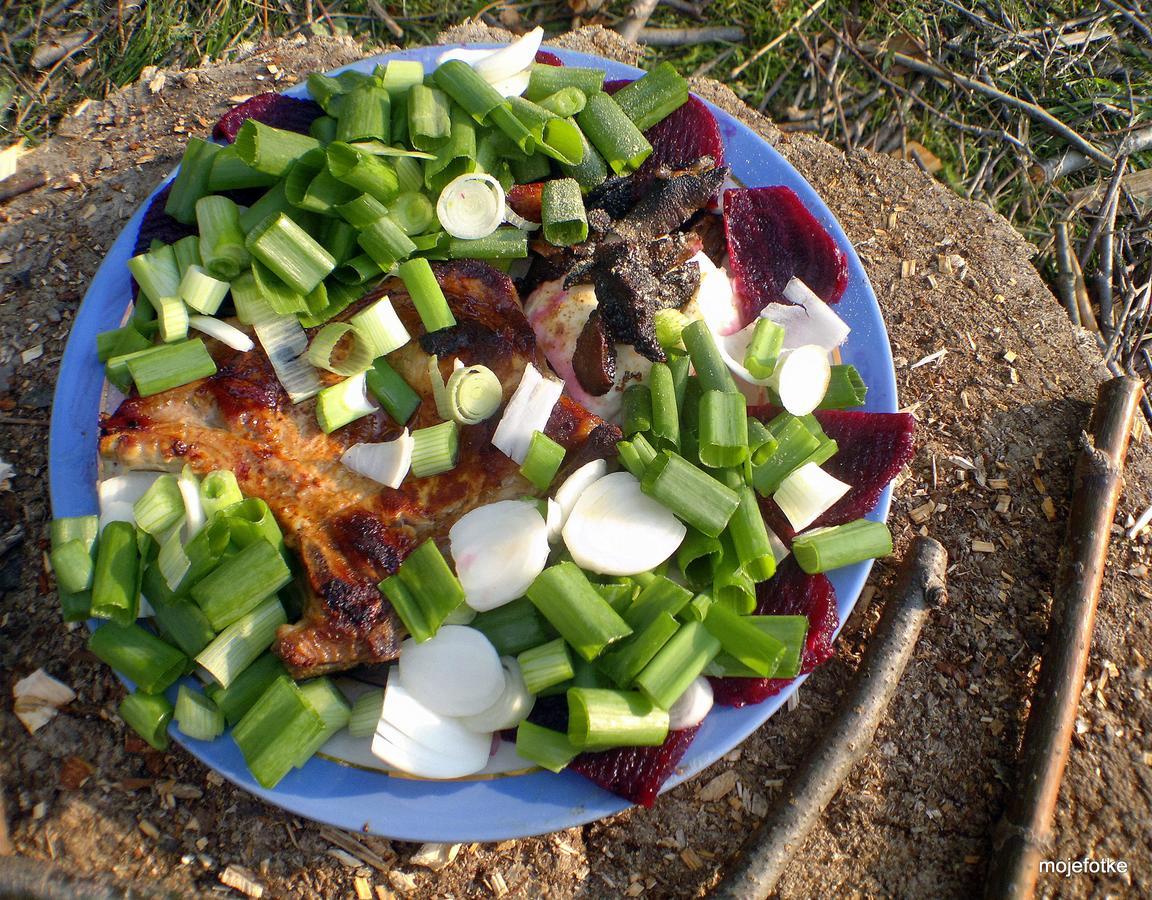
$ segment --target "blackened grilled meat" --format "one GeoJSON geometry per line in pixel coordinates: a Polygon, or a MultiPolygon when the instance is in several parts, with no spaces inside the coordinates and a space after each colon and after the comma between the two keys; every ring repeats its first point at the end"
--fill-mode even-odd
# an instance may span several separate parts
{"type": "Polygon", "coordinates": [[[599,308],[593,309],[577,341],[572,361],[574,373],[583,388],[593,396],[601,396],[609,391],[615,382],[616,372],[616,355],[615,342],[610,340],[599,308]]]}
{"type": "Polygon", "coordinates": [[[677,230],[695,213],[709,204],[727,177],[729,167],[723,166],[698,174],[689,171],[657,183],[653,189],[639,200],[624,217],[617,222],[605,242],[633,241],[640,242],[649,241],[677,230]]]}

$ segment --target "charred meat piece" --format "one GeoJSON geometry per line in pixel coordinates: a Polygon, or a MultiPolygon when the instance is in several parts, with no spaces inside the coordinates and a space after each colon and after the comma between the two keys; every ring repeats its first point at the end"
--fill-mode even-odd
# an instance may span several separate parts
{"type": "Polygon", "coordinates": [[[661,279],[663,293],[657,305],[657,309],[681,308],[695,296],[700,284],[700,271],[699,264],[694,261],[687,261],[678,266],[667,271],[661,279]]]}
{"type": "Polygon", "coordinates": [[[715,265],[720,267],[728,250],[723,216],[707,210],[700,210],[689,222],[686,226],[689,232],[695,234],[699,240],[703,251],[715,265]]]}
{"type": "Polygon", "coordinates": [[[595,257],[589,275],[594,286],[599,309],[609,337],[613,342],[632,345],[638,353],[655,362],[664,362],[665,355],[656,338],[654,316],[662,295],[661,282],[651,272],[644,248],[633,244],[621,244],[611,247],[602,247],[595,257]]]}
{"type": "Polygon", "coordinates": [[[616,375],[616,356],[615,343],[609,339],[599,308],[593,309],[577,341],[572,361],[574,372],[581,386],[592,396],[602,396],[612,388],[616,375]]]}
{"type": "Polygon", "coordinates": [[[635,202],[634,187],[631,177],[613,177],[594,188],[588,194],[586,200],[586,210],[590,216],[596,210],[602,210],[613,220],[623,219],[632,208],[635,202]]]}
{"type": "Polygon", "coordinates": [[[699,174],[688,171],[663,181],[656,181],[651,188],[622,219],[616,223],[607,241],[649,241],[677,230],[695,213],[710,203],[728,175],[728,167],[713,167],[699,174]]]}
{"type": "MultiPolygon", "coordinates": [[[[102,422],[101,455],[131,468],[179,468],[188,463],[200,476],[219,468],[233,470],[244,494],[265,499],[282,527],[287,545],[300,554],[311,595],[301,621],[281,629],[274,648],[298,678],[394,659],[404,635],[398,618],[375,584],[395,571],[406,555],[427,538],[443,544],[452,523],[476,506],[533,492],[514,463],[490,444],[497,417],[462,430],[457,467],[438,476],[406,479],[400,489],[388,489],[345,468],[339,458],[351,444],[392,439],[400,429],[379,412],[326,436],[319,430],[313,402],[291,404],[262,350],[239,353],[209,341],[218,374],[148,398],[131,397],[102,422]]],[[[547,367],[509,279],[494,269],[477,261],[456,261],[433,266],[458,325],[435,335],[436,349],[454,353],[453,330],[468,335],[463,361],[489,366],[510,397],[527,363],[547,367]]],[[[388,356],[388,361],[423,398],[410,427],[420,428],[438,422],[421,339],[427,337],[402,282],[391,278],[374,294],[347,310],[347,316],[385,292],[414,340],[388,356]]],[[[611,454],[620,431],[563,397],[546,425],[546,433],[567,449],[568,463],[611,454]]],[[[451,356],[442,357],[442,375],[451,370],[451,356]]]]}

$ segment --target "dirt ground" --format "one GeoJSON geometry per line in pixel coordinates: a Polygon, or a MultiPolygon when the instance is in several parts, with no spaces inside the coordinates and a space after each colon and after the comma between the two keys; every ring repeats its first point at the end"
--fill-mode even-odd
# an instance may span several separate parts
{"type": "MultiPolygon", "coordinates": [[[[147,73],[141,84],[68,120],[60,135],[25,162],[48,168],[52,185],[0,206],[0,457],[16,466],[11,489],[0,494],[0,534],[22,523],[25,541],[0,560],[0,777],[14,850],[89,875],[169,893],[227,891],[219,881],[229,866],[244,866],[270,897],[355,897],[355,878],[398,896],[693,897],[707,894],[833,711],[877,620],[894,563],[880,564],[831,661],[807,682],[795,711],[783,712],[724,760],[662,798],[656,806],[542,838],[462,847],[453,862],[435,871],[414,845],[372,838],[345,838],[271,807],[224,783],[181,750],[142,753],[113,712],[123,689],[84,648],[85,631],[62,626],[43,562],[47,526],[46,441],[52,390],[65,338],[92,272],[135,206],[177,161],[187,134],[204,133],[231,98],[282,85],[365,54],[349,42],[280,43],[217,66],[189,72],[147,73]],[[11,685],[40,666],[72,686],[80,696],[33,738],[11,713],[11,685]]],[[[904,162],[867,154],[847,156],[810,136],[783,137],[720,85],[700,82],[695,88],[765,134],[822,194],[858,249],[881,301],[893,342],[901,400],[919,418],[919,452],[896,492],[891,519],[899,553],[919,528],[940,539],[951,553],[950,601],[930,622],[868,759],[858,766],[779,886],[780,896],[972,896],[980,888],[1007,793],[1045,630],[1075,445],[1103,370],[1094,344],[1075,333],[1028,261],[1032,249],[989,208],[966,202],[904,162]],[[973,541],[991,541],[994,552],[972,552],[973,541]]],[[[1071,759],[1060,799],[1053,859],[1122,858],[1130,868],[1125,878],[1043,876],[1044,896],[1152,896],[1152,635],[1148,613],[1147,534],[1130,541],[1122,528],[1148,504],[1152,458],[1146,438],[1134,443],[1071,759]]],[[[608,33],[586,30],[559,43],[629,59],[638,51],[608,33]]]]}

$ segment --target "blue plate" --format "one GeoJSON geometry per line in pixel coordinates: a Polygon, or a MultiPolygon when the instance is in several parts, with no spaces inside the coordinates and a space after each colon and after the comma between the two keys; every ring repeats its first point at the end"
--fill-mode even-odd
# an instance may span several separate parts
{"type": "MultiPolygon", "coordinates": [[[[285,777],[275,789],[267,790],[254,783],[234,742],[225,737],[210,743],[188,740],[172,728],[171,735],[205,764],[244,789],[295,814],[344,828],[409,841],[469,842],[514,839],[571,827],[620,812],[630,804],[575,774],[538,772],[455,782],[413,780],[316,759],[285,777]]],[[[50,489],[54,516],[75,516],[96,513],[98,415],[104,379],[96,354],[96,333],[119,326],[131,297],[127,264],[149,197],[119,235],[92,281],[78,314],[63,357],[54,402],[50,436],[50,489]]],[[[850,274],[848,288],[837,310],[853,329],[843,360],[857,366],[869,388],[866,409],[879,412],[896,411],[896,387],[888,337],[877,302],[860,262],[839,224],[811,186],[766,141],[728,114],[709,104],[719,123],[733,175],[748,186],[786,185],[794,190],[847,254],[850,274]]],[[[761,704],[740,709],[716,708],[707,718],[667,788],[696,774],[736,746],[786,702],[803,678],[761,704]]],[[[831,572],[838,599],[839,620],[844,622],[855,604],[870,569],[870,562],[831,572]]],[[[573,51],[556,50],[565,63],[605,69],[611,78],[633,78],[644,74],[634,67],[573,51]]],[[[390,59],[418,60],[431,67],[444,47],[409,50],[371,58],[345,68],[366,71],[390,59]]],[[[890,489],[886,489],[870,517],[882,521],[889,509],[890,489]]],[[[294,96],[308,96],[303,84],[286,92],[294,96]]]]}

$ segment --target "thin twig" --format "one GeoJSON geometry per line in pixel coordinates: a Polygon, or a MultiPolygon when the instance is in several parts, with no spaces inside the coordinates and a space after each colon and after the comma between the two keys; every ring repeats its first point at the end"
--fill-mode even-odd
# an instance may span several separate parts
{"type": "MultiPolygon", "coordinates": [[[[1034,167],[1031,173],[1034,181],[1041,182],[1053,181],[1084,168],[1092,162],[1085,155],[1074,149],[1069,149],[1064,154],[1045,161],[1034,167]]],[[[1129,130],[1119,142],[1111,145],[1107,148],[1111,154],[1118,157],[1141,152],[1152,147],[1152,125],[1138,130],[1129,130]]]]}
{"type": "Polygon", "coordinates": [[[641,28],[634,39],[639,43],[654,46],[680,46],[714,42],[739,42],[745,39],[744,29],[738,26],[711,26],[713,27],[681,28],[641,28]]]}
{"type": "Polygon", "coordinates": [[[377,0],[367,0],[367,6],[383,23],[392,35],[398,39],[403,38],[405,33],[403,28],[399,24],[388,12],[384,6],[377,0]]]}
{"type": "Polygon", "coordinates": [[[1057,276],[1056,285],[1059,292],[1060,300],[1073,324],[1079,326],[1081,323],[1079,309],[1074,286],[1074,275],[1071,262],[1072,256],[1067,230],[1067,221],[1057,221],[1054,227],[1054,241],[1057,263],[1057,276]]]}
{"type": "Polygon", "coordinates": [[[0,204],[25,193],[36,189],[45,185],[48,180],[46,175],[42,170],[20,178],[13,177],[0,182],[0,204]]]}
{"type": "Polygon", "coordinates": [[[631,7],[629,16],[618,25],[616,30],[627,40],[635,41],[640,32],[645,26],[658,5],[659,0],[637,0],[631,7]]]}
{"type": "Polygon", "coordinates": [[[731,78],[736,78],[750,66],[785,40],[794,32],[798,30],[824,6],[827,0],[818,0],[786,29],[759,49],[748,59],[733,69],[731,73],[731,78]]]}

